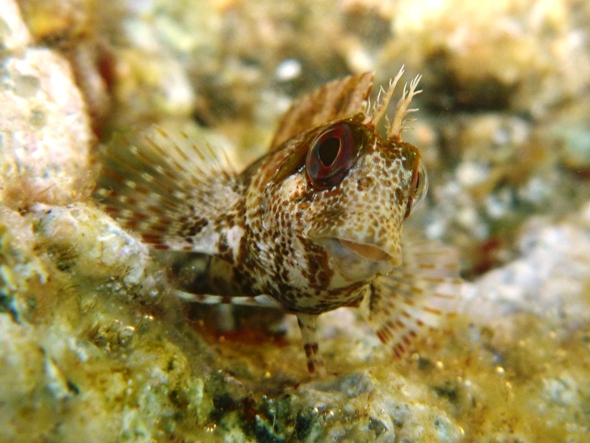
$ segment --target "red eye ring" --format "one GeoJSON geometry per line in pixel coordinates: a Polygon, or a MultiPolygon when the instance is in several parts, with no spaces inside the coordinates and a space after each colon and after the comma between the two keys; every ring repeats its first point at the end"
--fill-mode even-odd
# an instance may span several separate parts
{"type": "Polygon", "coordinates": [[[329,127],[318,136],[314,140],[311,144],[306,157],[306,173],[312,185],[318,189],[327,189],[339,184],[353,165],[356,159],[362,145],[359,141],[362,140],[358,135],[353,126],[345,122],[340,122],[329,127]]]}

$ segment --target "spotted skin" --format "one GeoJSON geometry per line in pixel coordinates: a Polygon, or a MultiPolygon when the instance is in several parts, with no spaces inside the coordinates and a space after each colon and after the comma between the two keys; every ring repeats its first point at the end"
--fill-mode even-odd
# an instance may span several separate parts
{"type": "Polygon", "coordinates": [[[394,355],[401,356],[422,328],[436,326],[448,311],[460,281],[456,276],[456,260],[448,251],[430,244],[405,247],[401,227],[411,211],[423,175],[418,148],[402,140],[403,118],[412,111],[408,105],[417,93],[418,77],[404,90],[383,137],[375,128],[384,115],[403,68],[372,107],[368,99],[374,77],[369,73],[356,75],[327,85],[295,103],[280,122],[268,154],[239,174],[204,142],[194,143],[185,133],[173,134],[157,128],[132,140],[124,140],[104,154],[104,171],[98,183],[97,197],[104,209],[157,248],[198,252],[209,256],[206,272],[200,277],[198,294],[178,293],[184,298],[204,303],[231,303],[277,307],[297,315],[310,373],[325,374],[317,340],[317,316],[343,306],[360,307],[382,342],[391,347],[394,355]]]}

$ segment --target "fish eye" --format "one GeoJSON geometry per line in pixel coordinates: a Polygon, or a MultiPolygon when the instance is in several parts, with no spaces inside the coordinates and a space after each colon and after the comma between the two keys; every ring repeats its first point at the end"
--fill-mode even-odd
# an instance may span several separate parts
{"type": "Polygon", "coordinates": [[[355,131],[351,125],[344,122],[332,125],[315,138],[311,144],[306,157],[306,173],[312,185],[318,189],[326,189],[338,185],[343,179],[354,163],[356,156],[360,148],[355,131]]]}
{"type": "Polygon", "coordinates": [[[423,163],[420,163],[417,174],[416,181],[413,192],[413,209],[419,206],[424,199],[427,193],[428,189],[428,178],[427,171],[423,163]]]}
{"type": "Polygon", "coordinates": [[[406,211],[405,218],[409,217],[412,211],[416,209],[421,203],[424,199],[427,193],[428,187],[428,177],[426,169],[423,163],[421,163],[416,171],[412,180],[411,192],[406,211]]]}

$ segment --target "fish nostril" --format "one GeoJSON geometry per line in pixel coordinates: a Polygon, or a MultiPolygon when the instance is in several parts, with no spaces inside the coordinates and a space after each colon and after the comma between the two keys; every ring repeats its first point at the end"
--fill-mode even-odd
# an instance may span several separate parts
{"type": "Polygon", "coordinates": [[[373,184],[373,178],[369,177],[361,177],[357,182],[357,189],[362,192],[366,191],[372,188],[373,184]]]}

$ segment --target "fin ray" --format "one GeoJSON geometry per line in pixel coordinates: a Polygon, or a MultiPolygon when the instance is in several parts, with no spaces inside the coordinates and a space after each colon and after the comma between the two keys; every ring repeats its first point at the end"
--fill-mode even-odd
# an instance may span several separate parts
{"type": "Polygon", "coordinates": [[[462,280],[458,276],[457,255],[453,249],[441,245],[434,241],[403,241],[403,265],[388,275],[377,277],[368,290],[368,294],[363,301],[362,312],[381,341],[392,350],[394,355],[399,358],[408,350],[413,340],[425,329],[439,327],[445,318],[453,315],[462,280]]]}
{"type": "Polygon", "coordinates": [[[243,192],[242,185],[237,174],[222,153],[215,152],[206,142],[194,143],[186,133],[182,131],[171,133],[159,127],[152,127],[131,139],[121,136],[116,137],[104,151],[102,173],[97,182],[96,198],[105,210],[120,221],[122,225],[139,233],[145,241],[160,249],[188,250],[211,254],[217,253],[212,222],[240,199],[243,192]]]}
{"type": "Polygon", "coordinates": [[[204,294],[196,294],[180,290],[175,290],[174,294],[183,300],[202,304],[215,305],[222,304],[248,306],[252,306],[270,308],[279,309],[283,308],[281,304],[273,298],[267,295],[249,296],[228,296],[204,294]]]}
{"type": "Polygon", "coordinates": [[[289,109],[280,120],[277,126],[277,130],[271,144],[270,151],[274,151],[286,141],[298,134],[303,133],[318,126],[334,120],[354,115],[361,112],[365,112],[374,76],[373,72],[366,72],[335,81],[325,85],[313,93],[302,98],[293,103],[289,109]]]}
{"type": "Polygon", "coordinates": [[[318,316],[314,314],[309,314],[298,312],[296,315],[300,329],[304,348],[306,354],[308,370],[310,374],[316,374],[322,378],[326,375],[323,359],[319,350],[317,328],[317,320],[318,316]]]}

